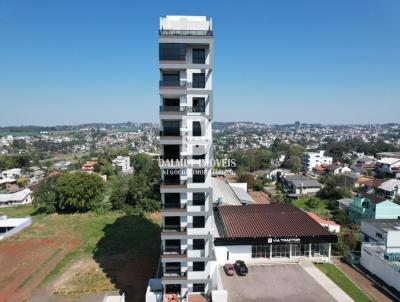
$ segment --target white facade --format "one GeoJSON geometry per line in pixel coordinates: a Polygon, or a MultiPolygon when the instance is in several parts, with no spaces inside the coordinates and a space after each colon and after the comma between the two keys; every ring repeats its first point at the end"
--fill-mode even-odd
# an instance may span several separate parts
{"type": "Polygon", "coordinates": [[[121,156],[116,157],[118,158],[113,159],[112,163],[113,167],[118,168],[124,173],[129,173],[133,172],[133,170],[130,164],[130,157],[128,156],[125,157],[121,156]]]}
{"type": "Polygon", "coordinates": [[[30,204],[32,203],[31,191],[28,187],[19,191],[10,193],[6,193],[0,194],[0,207],[5,206],[19,205],[30,204]]]}
{"type": "Polygon", "coordinates": [[[21,176],[22,174],[22,169],[18,168],[12,168],[14,169],[5,170],[1,172],[3,178],[16,178],[21,176]]]}
{"type": "Polygon", "coordinates": [[[179,16],[169,16],[160,19],[159,51],[160,55],[160,140],[161,156],[160,160],[161,176],[161,219],[162,223],[161,244],[161,283],[163,292],[173,292],[183,298],[193,293],[212,294],[212,262],[213,240],[211,231],[212,215],[212,203],[211,168],[209,163],[212,158],[212,112],[213,105],[212,82],[213,48],[212,23],[205,17],[179,16]]]}
{"type": "Polygon", "coordinates": [[[308,152],[304,153],[303,158],[303,168],[308,171],[312,171],[313,168],[319,165],[324,164],[332,164],[333,159],[331,158],[333,157],[326,156],[324,155],[325,151],[321,150],[317,152],[308,152]]]}

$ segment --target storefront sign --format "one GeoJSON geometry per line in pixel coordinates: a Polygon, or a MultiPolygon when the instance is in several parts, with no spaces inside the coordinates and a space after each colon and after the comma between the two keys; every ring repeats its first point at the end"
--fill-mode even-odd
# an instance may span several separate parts
{"type": "Polygon", "coordinates": [[[269,243],[267,244],[278,243],[288,243],[286,244],[295,243],[299,243],[301,242],[300,238],[268,238],[267,242],[269,243]]]}

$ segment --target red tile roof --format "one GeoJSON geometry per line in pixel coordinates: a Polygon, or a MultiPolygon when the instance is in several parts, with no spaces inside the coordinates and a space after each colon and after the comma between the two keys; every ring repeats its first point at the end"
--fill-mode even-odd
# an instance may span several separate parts
{"type": "Polygon", "coordinates": [[[310,212],[306,212],[311,218],[320,224],[324,224],[328,225],[339,226],[335,221],[330,220],[326,220],[322,218],[314,213],[310,212]]]}
{"type": "Polygon", "coordinates": [[[279,237],[295,237],[318,236],[330,236],[331,234],[305,212],[289,204],[279,203],[274,203],[270,204],[254,204],[243,206],[225,206],[217,207],[222,220],[224,228],[224,238],[246,238],[279,237]]]}

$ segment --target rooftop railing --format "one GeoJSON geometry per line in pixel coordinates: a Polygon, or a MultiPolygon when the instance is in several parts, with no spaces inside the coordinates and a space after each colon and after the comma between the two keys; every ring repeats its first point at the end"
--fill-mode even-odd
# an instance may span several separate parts
{"type": "Polygon", "coordinates": [[[172,36],[176,35],[181,36],[213,36],[213,32],[210,30],[167,30],[163,29],[159,31],[159,35],[163,36],[172,36]]]}

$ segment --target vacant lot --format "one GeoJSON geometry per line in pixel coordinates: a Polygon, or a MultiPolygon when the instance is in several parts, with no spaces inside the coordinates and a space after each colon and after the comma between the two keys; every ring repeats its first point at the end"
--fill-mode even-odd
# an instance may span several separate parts
{"type": "Polygon", "coordinates": [[[127,301],[142,301],[148,278],[155,274],[159,253],[159,227],[157,215],[144,217],[131,215],[127,216],[117,212],[102,214],[89,213],[83,214],[60,215],[56,214],[45,215],[29,206],[3,209],[0,211],[12,217],[33,216],[33,225],[15,236],[0,242],[0,301],[23,301],[31,296],[38,301],[51,301],[53,294],[55,302],[58,295],[77,297],[84,294],[115,290],[123,292],[127,295],[127,301]]]}
{"type": "Polygon", "coordinates": [[[279,264],[275,265],[267,265],[249,266],[249,272],[247,276],[243,277],[236,276],[230,277],[226,276],[222,270],[221,272],[223,287],[228,290],[229,302],[240,302],[244,301],[261,302],[269,301],[272,302],[285,302],[289,301],[304,302],[334,302],[333,297],[329,295],[327,291],[318,284],[308,273],[304,271],[302,267],[296,264],[279,264]]]}

